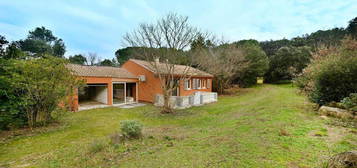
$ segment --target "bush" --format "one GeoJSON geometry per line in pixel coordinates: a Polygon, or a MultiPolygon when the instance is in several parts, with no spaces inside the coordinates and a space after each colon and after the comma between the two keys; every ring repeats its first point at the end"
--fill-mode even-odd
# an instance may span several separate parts
{"type": "Polygon", "coordinates": [[[20,96],[18,96],[19,92],[16,88],[10,86],[14,85],[13,84],[12,75],[16,70],[16,67],[14,63],[15,62],[11,60],[1,59],[0,57],[0,130],[7,130],[13,128],[22,127],[20,126],[26,125],[27,121],[26,113],[21,106],[25,103],[22,101],[20,96]]]}
{"type": "Polygon", "coordinates": [[[348,96],[352,93],[357,91],[357,58],[352,59],[338,60],[327,63],[323,65],[319,73],[316,75],[314,89],[310,96],[311,100],[316,103],[320,104],[320,105],[328,103],[332,101],[336,101],[337,102],[348,96]]]}
{"type": "Polygon", "coordinates": [[[357,41],[348,38],[343,41],[341,47],[320,50],[314,54],[314,59],[312,62],[295,81],[298,87],[307,94],[311,101],[321,105],[327,104],[333,101],[338,102],[352,93],[357,93],[357,41]]]}
{"type": "Polygon", "coordinates": [[[137,121],[133,120],[125,120],[120,123],[121,127],[120,128],[123,135],[127,138],[137,138],[141,137],[142,133],[142,124],[137,121]]]}
{"type": "Polygon", "coordinates": [[[341,102],[343,107],[345,107],[345,108],[350,110],[357,111],[357,93],[351,93],[349,96],[349,97],[344,98],[341,102]]]}
{"type": "Polygon", "coordinates": [[[45,125],[53,119],[52,113],[58,108],[59,103],[64,102],[73,93],[74,89],[81,85],[81,84],[68,68],[66,68],[67,61],[63,59],[49,56],[45,58],[22,60],[6,60],[0,59],[0,115],[1,120],[0,129],[8,129],[14,125],[22,126],[26,122],[31,127],[40,124],[45,125]]]}

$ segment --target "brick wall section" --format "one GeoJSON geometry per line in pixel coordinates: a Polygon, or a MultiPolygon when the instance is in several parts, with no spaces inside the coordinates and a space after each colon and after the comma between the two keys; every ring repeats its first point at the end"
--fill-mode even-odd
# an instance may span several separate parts
{"type": "Polygon", "coordinates": [[[128,61],[122,65],[122,68],[124,68],[131,73],[136,76],[143,75],[145,76],[146,80],[145,82],[139,82],[138,88],[139,92],[138,94],[139,100],[140,101],[150,102],[153,103],[155,99],[155,95],[158,94],[162,94],[162,92],[159,78],[155,77],[153,72],[150,71],[134,62],[130,60],[128,61]]]}
{"type": "Polygon", "coordinates": [[[212,92],[212,82],[212,78],[204,77],[192,77],[191,79],[195,78],[196,79],[205,79],[208,83],[208,79],[211,79],[210,82],[211,82],[209,86],[211,87],[209,88],[208,89],[206,85],[206,88],[198,89],[192,89],[193,84],[192,83],[192,79],[191,82],[191,89],[187,90],[185,90],[184,85],[184,81],[180,81],[180,85],[179,92],[180,96],[187,96],[191,95],[195,92],[199,91],[204,92],[212,92]]]}
{"type": "MultiPolygon", "coordinates": [[[[150,71],[138,64],[133,61],[129,60],[121,66],[124,68],[134,75],[137,76],[141,75],[145,75],[146,79],[146,81],[144,82],[140,82],[139,85],[139,100],[142,101],[149,102],[153,103],[155,100],[155,95],[158,94],[162,94],[162,90],[160,86],[160,80],[159,78],[154,76],[154,73],[150,71]]],[[[184,82],[180,80],[180,85],[179,92],[180,96],[187,96],[192,94],[197,91],[201,91],[210,92],[212,91],[212,87],[204,89],[197,89],[185,90],[184,87],[184,82]]],[[[212,86],[212,78],[208,77],[194,77],[192,78],[203,79],[210,79],[211,83],[210,86],[212,86]]]]}

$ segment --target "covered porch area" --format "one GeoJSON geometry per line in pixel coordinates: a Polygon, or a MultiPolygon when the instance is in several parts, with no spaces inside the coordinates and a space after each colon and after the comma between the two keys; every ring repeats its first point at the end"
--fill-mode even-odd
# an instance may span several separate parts
{"type": "Polygon", "coordinates": [[[125,104],[137,103],[138,101],[138,83],[136,82],[114,82],[112,83],[113,93],[113,98],[112,96],[113,102],[113,106],[117,106],[125,104]]]}
{"type": "Polygon", "coordinates": [[[111,81],[107,83],[88,83],[83,87],[78,89],[78,111],[86,110],[90,109],[101,108],[112,106],[118,106],[135,103],[138,103],[138,81],[111,81]]]}
{"type": "Polygon", "coordinates": [[[105,107],[109,106],[108,91],[108,84],[106,83],[98,83],[94,84],[86,84],[84,87],[78,88],[78,99],[79,111],[81,110],[85,110],[89,109],[105,107]]]}

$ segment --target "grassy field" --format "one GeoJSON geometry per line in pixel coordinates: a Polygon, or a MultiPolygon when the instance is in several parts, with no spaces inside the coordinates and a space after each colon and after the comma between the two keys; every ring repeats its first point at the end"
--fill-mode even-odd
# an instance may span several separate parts
{"type": "Polygon", "coordinates": [[[317,115],[312,106],[303,96],[296,94],[296,89],[287,85],[265,85],[239,91],[236,95],[220,97],[218,103],[178,111],[174,114],[168,115],[161,115],[158,109],[150,105],[132,109],[108,108],[83,111],[65,116],[61,124],[40,132],[25,136],[18,136],[7,140],[0,144],[0,167],[260,167],[320,167],[327,158],[336,153],[357,148],[357,137],[355,128],[338,126],[338,122],[334,119],[323,119],[317,115]],[[127,141],[121,144],[114,145],[109,142],[110,136],[118,132],[120,120],[133,119],[141,121],[144,125],[144,135],[142,139],[127,141]]]}

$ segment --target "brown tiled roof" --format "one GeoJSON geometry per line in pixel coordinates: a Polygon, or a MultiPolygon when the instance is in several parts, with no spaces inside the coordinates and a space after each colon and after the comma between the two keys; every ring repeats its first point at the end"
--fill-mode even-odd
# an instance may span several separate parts
{"type": "Polygon", "coordinates": [[[71,69],[74,73],[74,74],[78,76],[97,77],[104,77],[123,78],[138,78],[132,74],[125,69],[123,68],[114,67],[104,66],[89,66],[73,64],[68,64],[67,67],[71,69]]]}
{"type": "MultiPolygon", "coordinates": [[[[194,76],[208,77],[212,77],[214,76],[208,73],[192,67],[184,65],[179,65],[175,64],[173,68],[174,70],[175,75],[181,75],[186,73],[187,71],[187,75],[194,76]]],[[[155,68],[153,67],[154,63],[152,62],[141,60],[133,59],[129,59],[132,61],[153,72],[155,73],[155,68]]],[[[155,65],[159,67],[157,68],[164,73],[170,73],[167,71],[170,71],[166,63],[158,63],[155,65]]]]}

